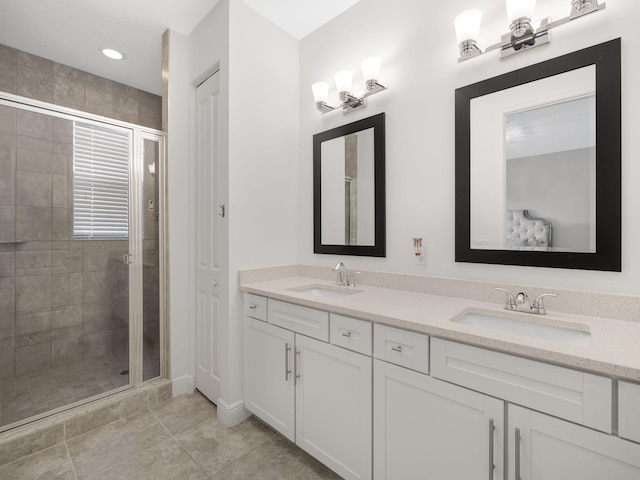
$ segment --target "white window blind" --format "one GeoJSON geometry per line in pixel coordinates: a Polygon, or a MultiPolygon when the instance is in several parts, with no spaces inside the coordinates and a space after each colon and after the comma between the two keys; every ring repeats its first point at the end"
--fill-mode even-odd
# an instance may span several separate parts
{"type": "Polygon", "coordinates": [[[127,239],[129,227],[129,175],[130,137],[129,133],[105,127],[78,122],[74,122],[73,149],[73,217],[74,239],[127,239]]]}

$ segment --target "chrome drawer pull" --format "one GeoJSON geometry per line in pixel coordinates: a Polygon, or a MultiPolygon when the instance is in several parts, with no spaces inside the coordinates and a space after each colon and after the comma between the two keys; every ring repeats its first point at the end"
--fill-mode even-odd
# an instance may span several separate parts
{"type": "Polygon", "coordinates": [[[300,350],[296,349],[294,349],[294,385],[296,385],[300,382],[297,381],[300,379],[299,368],[299,364],[298,364],[300,356],[300,350]]]}
{"type": "Polygon", "coordinates": [[[340,334],[344,337],[351,337],[351,332],[349,331],[345,331],[347,332],[343,332],[340,334]]]}
{"type": "Polygon", "coordinates": [[[403,351],[402,346],[398,345],[399,346],[395,346],[391,348],[394,351],[402,353],[401,352],[403,351]]]}
{"type": "Polygon", "coordinates": [[[520,468],[520,445],[521,441],[520,430],[519,428],[515,428],[515,460],[514,464],[515,470],[515,480],[521,480],[520,468]]]}
{"type": "Polygon", "coordinates": [[[252,304],[248,307],[251,309],[256,309],[257,307],[257,305],[253,304],[252,304]]]}
{"type": "Polygon", "coordinates": [[[285,382],[288,382],[291,371],[289,367],[289,353],[291,350],[291,348],[288,343],[285,343],[285,382]]]}
{"type": "Polygon", "coordinates": [[[494,460],[494,434],[495,428],[494,419],[490,417],[489,422],[489,480],[493,480],[495,467],[494,460]]]}

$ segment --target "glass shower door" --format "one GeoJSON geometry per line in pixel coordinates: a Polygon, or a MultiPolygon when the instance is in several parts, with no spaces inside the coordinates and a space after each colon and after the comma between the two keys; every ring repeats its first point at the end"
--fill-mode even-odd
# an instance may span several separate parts
{"type": "Polygon", "coordinates": [[[122,260],[129,248],[128,204],[132,130],[50,113],[34,108],[18,108],[3,104],[0,108],[0,431],[27,418],[42,416],[129,385],[129,306],[122,300],[129,292],[129,267],[122,260]]]}

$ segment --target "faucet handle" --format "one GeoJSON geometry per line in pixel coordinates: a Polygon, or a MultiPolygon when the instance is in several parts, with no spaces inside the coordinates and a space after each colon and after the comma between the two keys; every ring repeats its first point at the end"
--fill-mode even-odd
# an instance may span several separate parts
{"type": "Polygon", "coordinates": [[[532,312],[536,314],[542,315],[546,315],[546,311],[544,306],[543,297],[557,297],[560,295],[556,293],[544,293],[537,296],[532,305],[532,312]]]}
{"type": "Polygon", "coordinates": [[[507,296],[504,308],[508,310],[515,310],[517,307],[516,301],[513,294],[508,290],[503,288],[498,287],[494,287],[494,290],[505,292],[507,296]]]}
{"type": "Polygon", "coordinates": [[[352,287],[356,286],[355,277],[355,275],[359,275],[362,273],[358,271],[354,272],[351,272],[347,274],[347,284],[352,287]]]}

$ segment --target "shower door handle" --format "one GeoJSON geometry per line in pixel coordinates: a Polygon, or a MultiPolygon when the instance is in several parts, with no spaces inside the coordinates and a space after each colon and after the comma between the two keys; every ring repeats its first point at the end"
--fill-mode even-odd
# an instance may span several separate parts
{"type": "Polygon", "coordinates": [[[127,253],[125,254],[123,254],[122,260],[125,265],[129,265],[132,264],[133,260],[133,256],[131,254],[127,253]]]}

